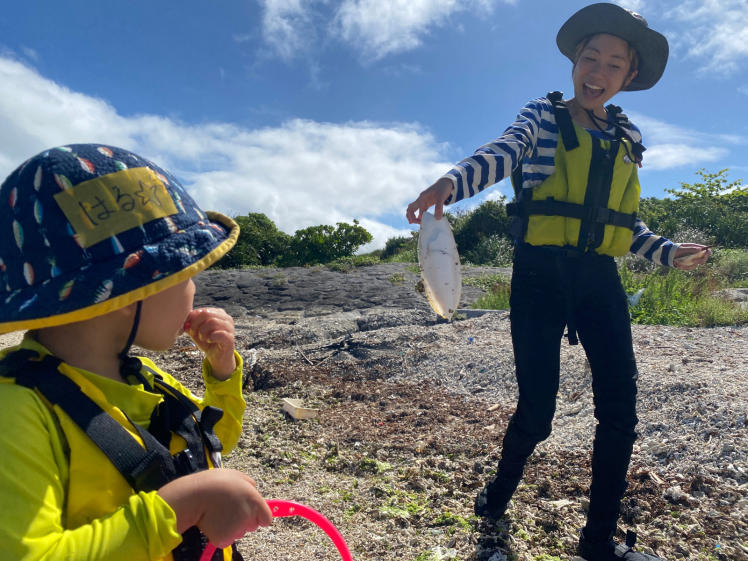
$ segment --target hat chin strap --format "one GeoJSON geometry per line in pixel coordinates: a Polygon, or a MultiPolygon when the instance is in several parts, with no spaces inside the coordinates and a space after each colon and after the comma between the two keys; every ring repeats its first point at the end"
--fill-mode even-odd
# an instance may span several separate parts
{"type": "Polygon", "coordinates": [[[142,300],[136,303],[136,309],[133,324],[125,346],[118,355],[121,362],[120,369],[120,375],[127,380],[127,376],[140,371],[141,363],[137,358],[129,356],[129,352],[137,334],[139,326],[142,306],[142,300]]]}

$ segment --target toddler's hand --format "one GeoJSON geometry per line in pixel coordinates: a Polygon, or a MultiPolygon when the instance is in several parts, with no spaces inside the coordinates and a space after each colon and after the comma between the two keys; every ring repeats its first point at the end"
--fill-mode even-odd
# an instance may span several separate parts
{"type": "Polygon", "coordinates": [[[232,318],[223,310],[219,308],[200,308],[191,311],[184,325],[184,330],[204,353],[211,366],[214,377],[222,380],[228,378],[236,368],[236,361],[234,355],[234,323],[232,318]]]}
{"type": "Polygon", "coordinates": [[[272,524],[273,516],[266,502],[256,488],[255,481],[245,473],[230,469],[211,469],[181,477],[161,487],[157,493],[173,508],[177,516],[177,530],[181,533],[193,526],[197,526],[214,546],[218,548],[226,547],[249,532],[256,530],[259,526],[268,526],[272,524]]]}

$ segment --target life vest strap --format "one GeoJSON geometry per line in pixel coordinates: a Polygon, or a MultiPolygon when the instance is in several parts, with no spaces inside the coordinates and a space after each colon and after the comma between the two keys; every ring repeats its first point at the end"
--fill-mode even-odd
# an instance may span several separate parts
{"type": "Polygon", "coordinates": [[[547,93],[547,97],[553,106],[553,110],[557,125],[558,125],[566,151],[570,151],[580,146],[568,107],[564,102],[562,92],[556,91],[547,93]]]}
{"type": "Polygon", "coordinates": [[[637,219],[636,213],[624,213],[604,207],[589,208],[584,205],[562,201],[558,201],[551,197],[544,200],[530,200],[507,203],[506,208],[508,216],[526,217],[530,215],[561,216],[621,227],[633,230],[637,219]]]}
{"type": "Polygon", "coordinates": [[[58,367],[62,361],[50,355],[40,358],[34,351],[20,350],[8,355],[0,364],[0,375],[15,378],[16,384],[38,390],[51,404],[59,406],[87,435],[106,456],[134,489],[147,491],[157,489],[176,477],[172,460],[168,451],[149,433],[134,425],[147,447],[141,446],[125,428],[85,394],[74,381],[59,372],[58,367]]]}

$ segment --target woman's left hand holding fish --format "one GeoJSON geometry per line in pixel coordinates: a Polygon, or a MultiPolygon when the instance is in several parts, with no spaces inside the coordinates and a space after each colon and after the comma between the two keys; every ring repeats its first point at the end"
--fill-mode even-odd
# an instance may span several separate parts
{"type": "Polygon", "coordinates": [[[682,243],[676,251],[673,262],[673,267],[683,270],[691,270],[702,264],[705,264],[712,252],[710,246],[692,243],[682,243]]]}

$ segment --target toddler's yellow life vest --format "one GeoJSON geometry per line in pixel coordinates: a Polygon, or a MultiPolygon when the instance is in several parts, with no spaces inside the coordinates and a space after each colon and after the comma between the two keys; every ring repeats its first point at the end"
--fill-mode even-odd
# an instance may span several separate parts
{"type": "Polygon", "coordinates": [[[519,201],[508,206],[508,213],[523,219],[522,240],[534,246],[552,246],[573,248],[581,252],[594,251],[600,254],[615,256],[625,255],[630,249],[640,195],[636,158],[640,157],[643,147],[618,134],[611,140],[601,140],[573,122],[558,92],[549,95],[560,132],[555,155],[555,172],[531,191],[531,198],[521,186],[517,172],[512,177],[519,201]]]}

